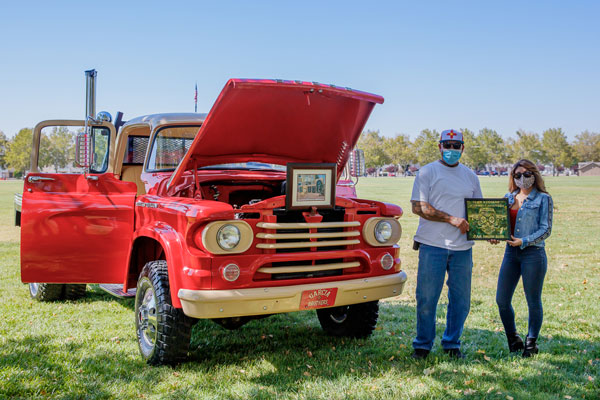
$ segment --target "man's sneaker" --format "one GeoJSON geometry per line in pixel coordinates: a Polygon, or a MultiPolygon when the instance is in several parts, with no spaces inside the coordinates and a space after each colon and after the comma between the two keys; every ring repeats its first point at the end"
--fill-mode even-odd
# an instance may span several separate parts
{"type": "Polygon", "coordinates": [[[459,359],[464,359],[465,357],[460,350],[461,349],[456,348],[452,348],[450,349],[444,349],[444,352],[450,356],[448,357],[459,359]]]}
{"type": "Polygon", "coordinates": [[[428,355],[430,352],[429,350],[417,348],[418,349],[414,349],[414,351],[411,356],[412,358],[417,359],[425,359],[428,355]]]}

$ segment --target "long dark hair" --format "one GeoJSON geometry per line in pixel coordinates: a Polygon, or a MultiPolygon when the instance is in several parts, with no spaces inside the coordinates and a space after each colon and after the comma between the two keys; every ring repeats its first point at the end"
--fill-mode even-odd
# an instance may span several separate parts
{"type": "Polygon", "coordinates": [[[544,181],[539,170],[535,164],[529,160],[525,159],[521,159],[515,163],[511,170],[509,178],[509,182],[508,187],[510,192],[513,192],[518,189],[518,188],[514,182],[514,174],[516,169],[520,167],[524,168],[528,171],[532,172],[535,178],[534,186],[537,190],[544,193],[548,193],[545,186],[544,181]]]}

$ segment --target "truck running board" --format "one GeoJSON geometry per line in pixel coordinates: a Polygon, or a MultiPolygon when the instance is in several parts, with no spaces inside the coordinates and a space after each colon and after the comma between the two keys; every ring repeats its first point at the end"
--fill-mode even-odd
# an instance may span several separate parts
{"type": "Polygon", "coordinates": [[[136,293],[136,288],[131,288],[126,292],[123,291],[123,284],[100,284],[99,287],[108,293],[112,295],[120,298],[124,298],[135,297],[136,293]]]}

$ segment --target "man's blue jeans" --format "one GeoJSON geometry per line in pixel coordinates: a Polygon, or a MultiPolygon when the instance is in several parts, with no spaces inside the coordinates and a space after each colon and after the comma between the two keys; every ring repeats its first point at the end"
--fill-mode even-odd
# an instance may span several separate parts
{"type": "Polygon", "coordinates": [[[441,344],[444,349],[460,349],[460,337],[462,333],[464,324],[470,309],[471,280],[472,272],[472,250],[454,251],[432,246],[421,244],[419,252],[419,258],[416,295],[417,305],[417,335],[413,343],[414,349],[422,349],[431,350],[435,337],[435,328],[437,304],[442,290],[445,277],[448,272],[448,302],[446,327],[441,344]]]}

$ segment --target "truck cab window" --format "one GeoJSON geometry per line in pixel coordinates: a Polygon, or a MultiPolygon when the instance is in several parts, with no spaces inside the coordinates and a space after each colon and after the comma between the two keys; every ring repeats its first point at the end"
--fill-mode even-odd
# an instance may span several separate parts
{"type": "Polygon", "coordinates": [[[104,127],[92,127],[92,141],[93,139],[92,148],[93,151],[92,156],[92,161],[90,167],[90,172],[95,173],[102,173],[107,170],[109,157],[109,150],[110,130],[104,127]]]}
{"type": "Polygon", "coordinates": [[[55,173],[63,173],[76,174],[83,173],[83,169],[76,166],[74,162],[75,160],[75,138],[78,132],[82,128],[69,126],[49,126],[42,129],[40,140],[38,160],[38,167],[40,172],[55,173]]]}

